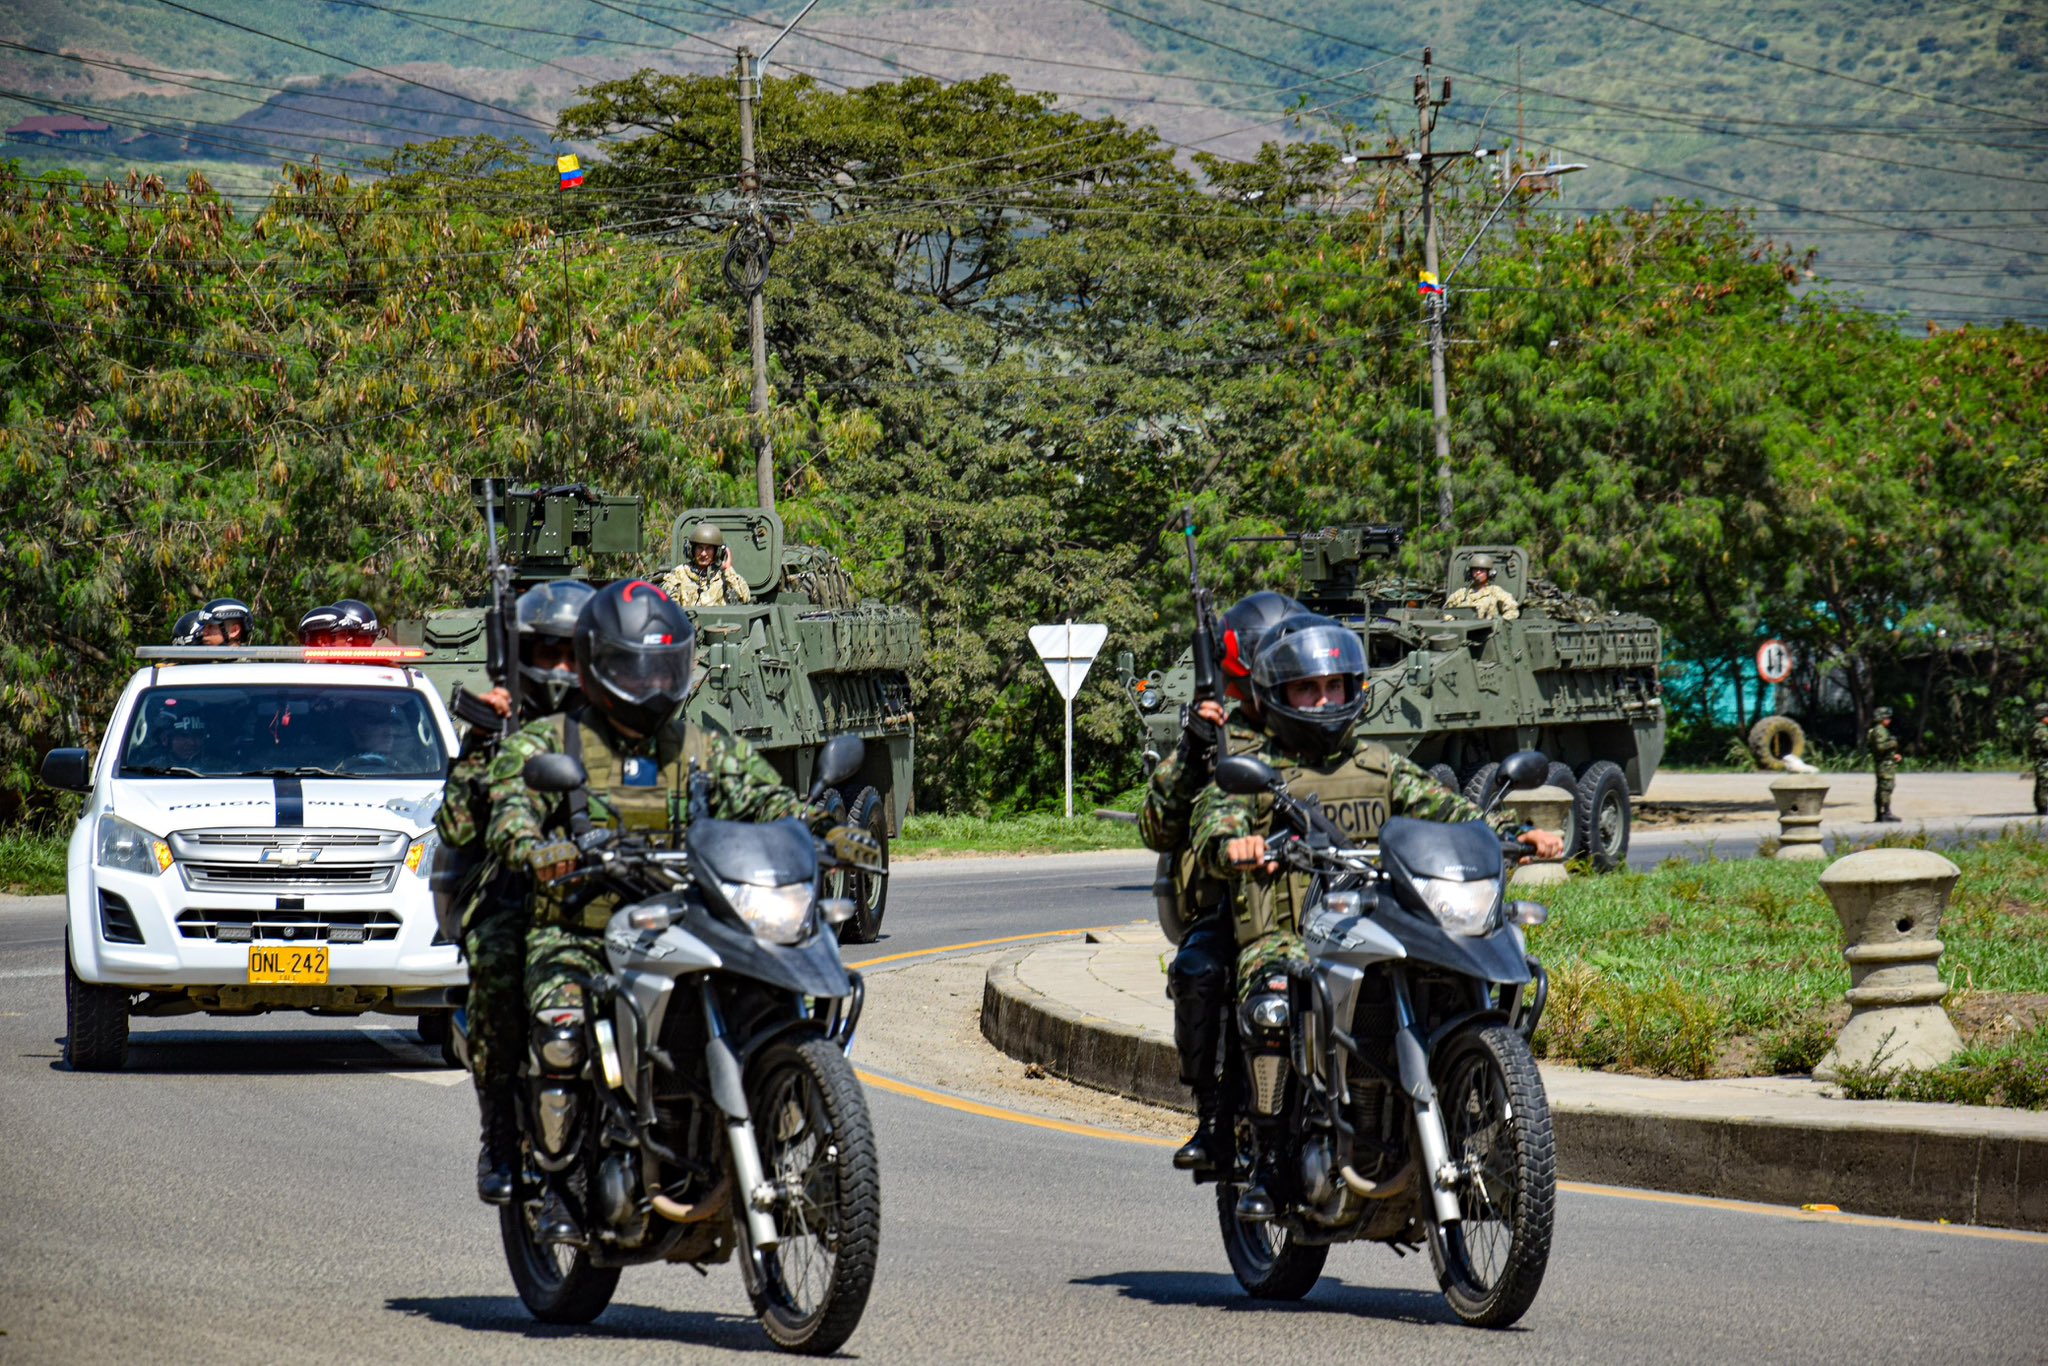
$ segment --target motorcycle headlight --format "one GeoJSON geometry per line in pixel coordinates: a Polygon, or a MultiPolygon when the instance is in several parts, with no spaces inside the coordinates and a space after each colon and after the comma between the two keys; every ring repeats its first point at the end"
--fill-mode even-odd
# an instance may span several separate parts
{"type": "Polygon", "coordinates": [[[1492,879],[1469,881],[1418,877],[1413,880],[1424,901],[1447,933],[1475,937],[1483,936],[1492,929],[1500,894],[1500,883],[1492,879]]]}
{"type": "Polygon", "coordinates": [[[101,815],[97,829],[97,864],[105,868],[154,876],[168,870],[173,862],[167,842],[112,814],[101,815]]]}
{"type": "Polygon", "coordinates": [[[719,889],[756,937],[778,944],[792,944],[803,938],[814,892],[810,883],[795,883],[769,887],[721,882],[719,889]]]}

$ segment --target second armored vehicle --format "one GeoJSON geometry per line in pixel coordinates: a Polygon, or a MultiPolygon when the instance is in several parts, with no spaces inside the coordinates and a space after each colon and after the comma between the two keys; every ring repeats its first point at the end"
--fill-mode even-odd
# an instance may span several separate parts
{"type": "MultiPolygon", "coordinates": [[[[808,790],[819,750],[833,734],[857,734],[867,743],[865,765],[840,790],[850,818],[887,846],[909,812],[914,744],[909,674],[923,656],[920,621],[910,610],[857,599],[850,578],[836,558],[821,549],[788,544],[778,514],[749,507],[687,510],[673,522],[664,567],[683,561],[688,531],[702,521],[718,526],[753,600],[742,606],[689,609],[698,627],[700,681],[687,707],[692,721],[748,739],[793,789],[808,790]]],[[[539,487],[496,482],[502,501],[494,498],[504,557],[513,567],[513,592],[553,579],[584,576],[585,555],[629,556],[622,573],[644,568],[641,500],[599,494],[582,485],[539,487]]],[[[446,696],[458,682],[477,694],[488,689],[485,606],[478,604],[440,611],[393,627],[398,641],[430,651],[421,668],[446,696]]],[[[851,942],[870,942],[878,935],[887,897],[887,878],[835,873],[849,882],[832,890],[857,901],[857,912],[841,931],[851,942]]],[[[475,498],[480,515],[487,504],[479,488],[475,498]]]]}
{"type": "MultiPolygon", "coordinates": [[[[1632,819],[1631,797],[1642,795],[1662,758],[1665,725],[1660,683],[1661,629],[1648,617],[1604,610],[1537,577],[1530,553],[1520,546],[1460,546],[1451,553],[1441,585],[1402,579],[1391,571],[1405,533],[1396,525],[1328,529],[1294,536],[1302,556],[1301,601],[1310,609],[1345,621],[1364,637],[1372,671],[1360,731],[1471,793],[1484,787],[1498,761],[1520,749],[1539,749],[1553,758],[1549,782],[1575,795],[1565,836],[1568,853],[1604,872],[1626,863],[1632,819]],[[1465,583],[1472,558],[1489,553],[1499,566],[1494,580],[1520,602],[1517,620],[1482,619],[1470,609],[1444,607],[1447,596],[1465,583]]],[[[1120,659],[1124,685],[1138,709],[1150,762],[1174,744],[1193,688],[1191,656],[1185,653],[1173,667],[1139,675],[1127,654],[1120,659]]]]}

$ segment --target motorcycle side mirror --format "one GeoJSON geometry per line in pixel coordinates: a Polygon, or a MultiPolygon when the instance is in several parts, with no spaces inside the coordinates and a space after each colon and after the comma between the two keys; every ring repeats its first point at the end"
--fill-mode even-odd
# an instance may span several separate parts
{"type": "Polygon", "coordinates": [[[1540,786],[1548,779],[1549,761],[1542,752],[1534,750],[1523,750],[1513,754],[1501,762],[1499,773],[1507,788],[1517,790],[1540,786]]]}
{"type": "Polygon", "coordinates": [[[538,755],[528,760],[521,771],[525,785],[536,791],[560,793],[572,791],[583,786],[587,781],[587,771],[581,761],[567,754],[556,752],[538,755]]]}
{"type": "Polygon", "coordinates": [[[822,794],[826,788],[840,785],[859,771],[865,758],[865,742],[857,735],[840,734],[827,741],[819,755],[814,783],[810,795],[813,801],[822,794]]]}
{"type": "Polygon", "coordinates": [[[1232,795],[1251,795],[1268,790],[1279,782],[1279,775],[1271,766],[1256,757],[1248,755],[1236,755],[1221,759],[1215,766],[1214,779],[1219,788],[1232,795]]]}

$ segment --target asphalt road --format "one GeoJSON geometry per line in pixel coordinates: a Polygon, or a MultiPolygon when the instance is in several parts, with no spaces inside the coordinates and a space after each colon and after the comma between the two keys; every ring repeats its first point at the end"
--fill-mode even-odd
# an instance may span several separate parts
{"type": "MultiPolygon", "coordinates": [[[[127,1073],[73,1076],[59,1063],[61,918],[48,902],[0,908],[0,1362],[202,1358],[220,1361],[669,1361],[765,1350],[733,1270],[629,1269],[613,1308],[585,1330],[542,1329],[524,1317],[499,1256],[495,1217],[469,1194],[475,1121],[467,1085],[389,1024],[289,1018],[141,1022],[127,1073]]],[[[876,1361],[1339,1360],[1807,1361],[2048,1361],[2048,1238],[1872,1221],[1846,1222],[1642,1193],[1568,1189],[1562,1196],[1551,1272],[1535,1308],[1515,1331],[1490,1335],[1456,1325],[1438,1296],[1426,1260],[1371,1247],[1338,1248],[1321,1285],[1300,1305],[1267,1307],[1241,1297],[1222,1257],[1211,1200],[1170,1171],[1161,1148],[1036,1128],[874,1090],[884,1181],[884,1252],[874,1298],[849,1354],[876,1361]]],[[[1015,935],[1131,920],[1147,913],[1144,861],[1114,856],[902,866],[878,958],[1015,935]]],[[[871,968],[870,1011],[889,1010],[888,963],[871,968]]]]}

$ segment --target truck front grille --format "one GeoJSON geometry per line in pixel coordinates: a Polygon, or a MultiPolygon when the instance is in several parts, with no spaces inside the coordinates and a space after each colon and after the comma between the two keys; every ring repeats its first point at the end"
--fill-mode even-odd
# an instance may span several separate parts
{"type": "Polygon", "coordinates": [[[389,910],[317,912],[298,910],[225,910],[191,909],[181,913],[176,921],[181,937],[233,943],[267,940],[342,944],[391,941],[397,937],[403,922],[389,910]]]}
{"type": "Polygon", "coordinates": [[[386,892],[394,885],[396,864],[342,864],[287,867],[258,864],[185,863],[181,865],[189,888],[196,891],[277,893],[386,892]]]}

